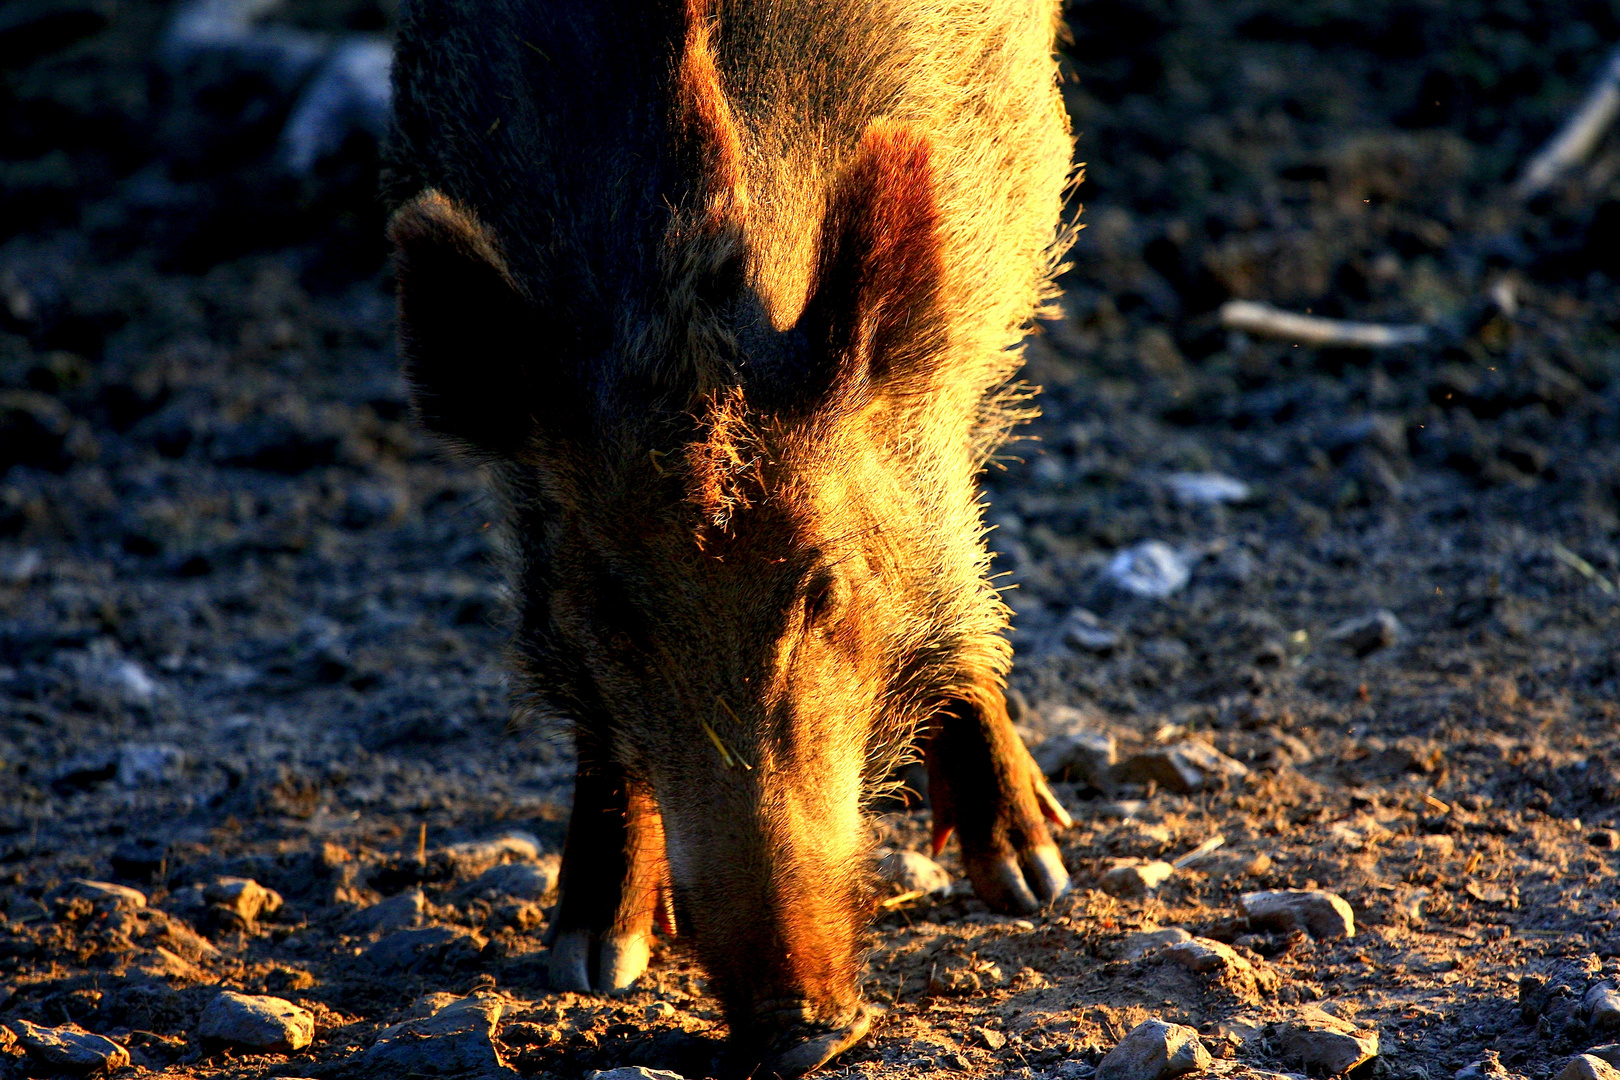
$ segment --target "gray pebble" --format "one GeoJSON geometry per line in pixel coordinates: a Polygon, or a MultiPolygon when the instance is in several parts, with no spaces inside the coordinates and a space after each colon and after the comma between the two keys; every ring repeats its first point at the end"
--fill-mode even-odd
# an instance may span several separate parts
{"type": "Polygon", "coordinates": [[[1176,927],[1162,929],[1136,932],[1126,936],[1123,945],[1123,959],[1129,962],[1135,961],[1166,946],[1192,940],[1192,935],[1184,929],[1176,927]]]}
{"type": "Polygon", "coordinates": [[[1377,1031],[1355,1030],[1346,1023],[1342,1028],[1321,1026],[1308,1022],[1296,1022],[1281,1025],[1272,1038],[1283,1060],[1303,1067],[1312,1074],[1341,1075],[1378,1056],[1381,1047],[1377,1031]]]}
{"type": "Polygon", "coordinates": [[[504,1000],[495,993],[481,992],[439,1006],[430,1016],[408,1020],[382,1030],[373,1046],[357,1056],[348,1072],[368,1080],[394,1080],[407,1076],[471,1076],[512,1075],[494,1047],[493,1034],[504,1007],[504,1000]]]}
{"type": "Polygon", "coordinates": [[[419,889],[413,889],[353,913],[344,923],[344,930],[358,934],[383,933],[416,928],[422,921],[426,905],[425,894],[419,889]]]}
{"type": "Polygon", "coordinates": [[[927,856],[915,851],[899,850],[883,854],[878,864],[879,876],[897,887],[903,892],[921,892],[935,896],[944,896],[950,893],[952,886],[951,874],[927,856]]]}
{"type": "Polygon", "coordinates": [[[1136,1026],[1098,1063],[1095,1074],[1096,1080],[1166,1080],[1208,1067],[1213,1058],[1193,1028],[1152,1018],[1136,1026]]]}
{"type": "Polygon", "coordinates": [[[547,897],[558,885],[561,861],[555,856],[545,856],[535,862],[517,862],[493,867],[483,873],[463,888],[462,892],[467,896],[488,898],[505,897],[521,900],[539,901],[547,897]]]}
{"type": "Polygon", "coordinates": [[[205,1009],[200,1019],[197,1034],[202,1042],[272,1053],[293,1053],[309,1045],[313,1038],[315,1020],[310,1012],[283,999],[269,996],[255,996],[226,991],[217,995],[205,1009]]]}
{"type": "Polygon", "coordinates": [[[88,1032],[74,1023],[52,1028],[36,1025],[25,1019],[17,1018],[7,1021],[7,1025],[30,1058],[53,1071],[83,1075],[93,1072],[110,1072],[130,1065],[129,1054],[123,1047],[104,1037],[88,1032]]]}
{"type": "Polygon", "coordinates": [[[1319,890],[1289,890],[1247,892],[1238,898],[1240,910],[1256,928],[1286,931],[1302,928],[1314,938],[1331,940],[1353,937],[1355,932],[1354,913],[1347,901],[1336,894],[1319,890]]]}
{"type": "Polygon", "coordinates": [[[1128,594],[1146,599],[1163,599],[1181,590],[1190,580],[1190,569],[1185,559],[1166,543],[1152,539],[1118,552],[1107,565],[1104,576],[1113,585],[1128,594]]]}
{"type": "Polygon", "coordinates": [[[1187,740],[1167,747],[1158,747],[1130,756],[1117,768],[1119,778],[1127,781],[1152,782],[1167,790],[1184,795],[1248,776],[1248,768],[1205,743],[1195,740],[1187,740]]]}
{"type": "Polygon", "coordinates": [[[1596,1032],[1605,1033],[1620,1028],[1620,993],[1610,982],[1602,982],[1591,987],[1586,993],[1583,1004],[1588,1016],[1588,1024],[1596,1032]]]}
{"type": "Polygon", "coordinates": [[[421,973],[434,967],[452,965],[461,960],[472,960],[483,945],[482,940],[470,932],[458,927],[440,926],[398,931],[382,938],[363,953],[361,959],[378,974],[396,974],[421,973]]]}
{"type": "Polygon", "coordinates": [[[1329,632],[1329,640],[1348,648],[1357,656],[1365,656],[1396,643],[1402,635],[1403,629],[1397,617],[1386,609],[1378,609],[1366,615],[1343,622],[1329,632]]]}
{"type": "Polygon", "coordinates": [[[1116,866],[1104,873],[1099,882],[1100,888],[1111,895],[1124,898],[1137,898],[1144,897],[1154,892],[1173,875],[1174,869],[1169,863],[1154,861],[1145,863],[1136,863],[1116,866]]]}

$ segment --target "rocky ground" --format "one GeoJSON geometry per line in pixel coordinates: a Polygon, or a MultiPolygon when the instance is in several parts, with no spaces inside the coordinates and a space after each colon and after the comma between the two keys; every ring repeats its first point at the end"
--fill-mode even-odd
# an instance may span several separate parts
{"type": "MultiPolygon", "coordinates": [[[[1037,919],[994,918],[950,877],[909,856],[874,934],[867,992],[887,1013],[832,1072],[1064,1078],[1338,1073],[1404,1078],[1597,1076],[1620,1057],[1620,730],[1620,145],[1611,140],[1555,190],[1525,204],[1508,192],[1525,161],[1574,107],[1620,33],[1620,14],[1598,0],[1084,1],[1071,7],[1066,90],[1088,171],[1085,221],[1062,307],[1029,349],[1045,412],[987,481],[1015,621],[1017,717],[1078,823],[1060,839],[1077,887],[1037,919]],[[1307,348],[1224,331],[1216,311],[1234,296],[1321,314],[1429,325],[1427,344],[1380,352],[1307,348]]],[[[447,463],[410,427],[394,363],[373,149],[359,136],[303,180],[282,173],[273,149],[296,89],[262,75],[155,61],[169,7],[146,0],[15,0],[0,12],[0,1077],[118,1068],[175,1077],[557,1075],[642,1065],[707,1076],[724,1034],[700,973],[667,941],[639,991],[619,1001],[547,992],[543,940],[572,776],[568,746],[544,732],[511,730],[499,657],[503,606],[477,476],[447,463]]],[[[295,0],[281,16],[323,34],[380,28],[388,11],[359,0],[295,0]]],[[[922,850],[927,812],[888,807],[873,823],[876,844],[922,850]]]]}

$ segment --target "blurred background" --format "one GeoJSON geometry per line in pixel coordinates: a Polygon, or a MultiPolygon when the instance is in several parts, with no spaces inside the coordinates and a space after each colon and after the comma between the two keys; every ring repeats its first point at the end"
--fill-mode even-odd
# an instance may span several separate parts
{"type": "MultiPolygon", "coordinates": [[[[1059,310],[1030,341],[1028,377],[1043,386],[1042,414],[990,473],[988,519],[1015,619],[1017,719],[1081,817],[1068,857],[1082,877],[1107,853],[1155,856],[1217,829],[1278,854],[1251,874],[1278,885],[1335,882],[1367,919],[1410,928],[1534,927],[1494,955],[1491,979],[1562,950],[1613,965],[1616,902],[1608,856],[1620,785],[1616,594],[1620,580],[1620,139],[1607,126],[1546,182],[1524,183],[1531,162],[1601,82],[1620,34],[1615,0],[1085,0],[1068,5],[1063,87],[1085,171],[1083,223],[1059,310]],[[1488,888],[1463,838],[1446,873],[1428,880],[1323,842],[1328,821],[1409,834],[1495,837],[1488,888]],[[1060,741],[1084,730],[1144,754],[1195,736],[1225,760],[1181,791],[1144,773],[1088,774],[1060,741]],[[1336,338],[1340,324],[1267,325],[1275,311],[1379,324],[1400,343],[1374,349],[1336,338]]],[[[0,866],[17,935],[43,933],[52,889],[72,875],[125,880],[162,895],[223,872],[275,883],[310,926],[424,880],[417,846],[472,840],[514,823],[555,851],[572,776],[568,748],[540,733],[513,737],[500,659],[502,598],[476,475],[447,463],[410,424],[392,345],[392,303],[377,174],[388,0],[175,4],[130,0],[9,0],[0,7],[0,866]]],[[[83,1005],[70,958],[39,941],[0,957],[1,1009],[135,1026],[115,1005],[83,1005]],[[48,955],[69,974],[28,982],[48,955]]],[[[252,985],[271,986],[281,938],[247,937],[252,985]]],[[[1538,1068],[1570,1047],[1530,1030],[1513,1052],[1538,1068]]],[[[1466,1065],[1470,1035],[1409,1037],[1466,1065]]],[[[512,956],[539,949],[536,923],[512,916],[512,956]]],[[[334,995],[329,1005],[369,1017],[372,997],[334,995]]],[[[198,951],[189,980],[222,963],[198,951]]],[[[154,1063],[183,1053],[148,1044],[154,1063]]]]}

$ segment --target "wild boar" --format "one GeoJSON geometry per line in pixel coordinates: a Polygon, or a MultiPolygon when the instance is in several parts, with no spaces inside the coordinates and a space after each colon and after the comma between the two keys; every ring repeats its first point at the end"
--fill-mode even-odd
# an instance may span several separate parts
{"type": "Polygon", "coordinates": [[[870,1023],[857,978],[874,895],[864,808],[910,753],[925,758],[937,849],[955,829],[974,889],[996,910],[1030,912],[1066,888],[1067,875],[1045,821],[1069,822],[1007,719],[1007,612],[990,580],[976,476],[1027,408],[1017,345],[1046,295],[1061,251],[1071,143],[1055,79],[1055,0],[686,1],[410,0],[403,9],[394,71],[396,119],[385,157],[403,361],[420,420],[485,468],[500,502],[518,612],[513,652],[521,708],[572,726],[579,765],[549,966],[553,988],[625,990],[643,973],[662,900],[723,1001],[736,1059],[764,1075],[799,1076],[860,1039],[870,1023]]]}

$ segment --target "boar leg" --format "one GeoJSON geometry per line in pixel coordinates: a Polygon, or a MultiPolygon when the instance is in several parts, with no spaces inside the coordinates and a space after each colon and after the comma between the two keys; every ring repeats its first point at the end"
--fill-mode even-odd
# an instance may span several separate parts
{"type": "Polygon", "coordinates": [[[627,991],[646,969],[650,952],[652,927],[666,873],[662,822],[649,791],[627,779],[618,767],[588,762],[582,755],[561,871],[560,898],[551,932],[549,976],[552,989],[620,993],[627,991]]]}
{"type": "Polygon", "coordinates": [[[952,701],[934,720],[926,737],[925,748],[936,855],[954,829],[959,835],[965,867],[977,895],[995,910],[1023,914],[1034,912],[1066,890],[1069,877],[1044,819],[1066,827],[1073,823],[1051,792],[1008,717],[1001,691],[987,690],[952,701]]]}

